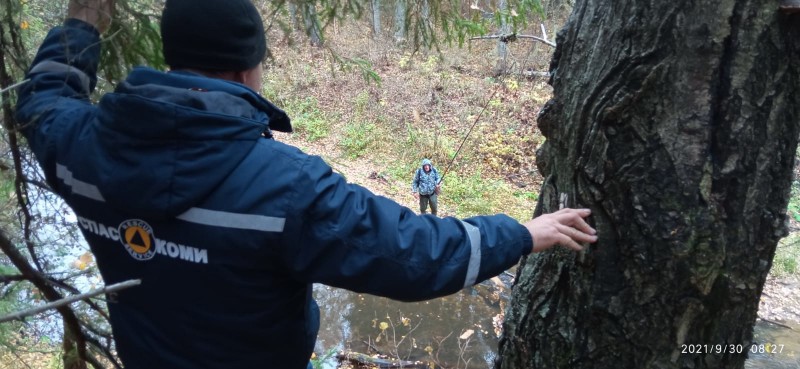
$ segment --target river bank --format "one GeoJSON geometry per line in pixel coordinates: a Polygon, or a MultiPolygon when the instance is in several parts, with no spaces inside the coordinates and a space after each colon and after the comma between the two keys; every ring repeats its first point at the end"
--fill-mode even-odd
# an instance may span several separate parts
{"type": "Polygon", "coordinates": [[[792,275],[778,277],[770,275],[767,279],[760,299],[758,317],[763,320],[776,323],[793,322],[800,325],[800,276],[792,275]]]}

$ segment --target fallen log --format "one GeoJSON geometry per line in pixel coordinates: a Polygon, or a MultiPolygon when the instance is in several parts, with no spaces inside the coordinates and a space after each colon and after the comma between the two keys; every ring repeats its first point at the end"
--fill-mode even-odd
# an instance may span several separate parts
{"type": "Polygon", "coordinates": [[[421,369],[430,368],[430,364],[423,361],[410,361],[387,358],[372,357],[366,354],[349,351],[339,352],[335,357],[340,361],[349,361],[354,364],[363,366],[376,367],[383,369],[406,368],[421,369]]]}

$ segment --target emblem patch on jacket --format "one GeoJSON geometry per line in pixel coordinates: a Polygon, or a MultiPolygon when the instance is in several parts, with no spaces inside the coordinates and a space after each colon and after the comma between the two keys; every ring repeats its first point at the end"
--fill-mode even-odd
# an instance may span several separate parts
{"type": "Polygon", "coordinates": [[[150,260],[156,253],[155,247],[153,247],[155,243],[155,239],[152,228],[149,224],[144,221],[136,219],[131,219],[121,223],[118,229],[121,236],[120,241],[125,247],[129,254],[137,260],[150,260]]]}

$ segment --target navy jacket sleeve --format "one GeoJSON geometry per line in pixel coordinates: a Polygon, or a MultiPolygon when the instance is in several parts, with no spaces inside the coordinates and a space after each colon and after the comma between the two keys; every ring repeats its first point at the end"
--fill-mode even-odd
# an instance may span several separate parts
{"type": "Polygon", "coordinates": [[[30,80],[20,88],[16,114],[16,120],[18,125],[38,159],[49,182],[53,183],[56,168],[55,157],[58,141],[66,136],[65,132],[78,128],[76,125],[84,125],[92,120],[96,114],[96,109],[89,100],[89,95],[96,85],[96,74],[100,53],[100,37],[95,28],[89,24],[75,19],[67,19],[63,26],[52,29],[45,38],[33,63],[26,77],[30,80]]]}
{"type": "Polygon", "coordinates": [[[532,238],[526,228],[506,215],[480,216],[462,220],[419,215],[389,199],[375,195],[360,186],[347,183],[318,157],[309,157],[302,170],[291,200],[298,212],[288,217],[286,235],[298,235],[285,246],[285,263],[295,278],[306,282],[320,283],[405,301],[421,300],[447,295],[496,275],[517,263],[521,256],[532,251],[532,238]]]}

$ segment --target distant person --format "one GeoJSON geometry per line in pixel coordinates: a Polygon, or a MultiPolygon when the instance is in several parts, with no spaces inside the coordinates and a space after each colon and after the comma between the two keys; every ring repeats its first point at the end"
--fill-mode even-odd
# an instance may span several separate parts
{"type": "Polygon", "coordinates": [[[595,231],[584,221],[591,213],[586,209],[564,209],[521,224],[507,215],[479,216],[463,219],[420,216],[396,202],[345,181],[322,160],[272,138],[271,130],[292,131],[288,115],[260,95],[266,41],[262,18],[250,0],[166,0],[161,19],[162,50],[170,72],[138,66],[95,106],[89,98],[96,84],[102,34],[110,19],[114,1],[70,0],[68,18],[46,36],[19,91],[15,119],[39,162],[51,187],[75,210],[80,228],[96,258],[106,284],[141,278],[142,285],[120,291],[108,303],[116,350],[126,369],[218,369],[263,368],[300,369],[308,367],[319,326],[319,310],[311,295],[313,282],[406,301],[429,299],[450,294],[501,273],[517,263],[523,255],[548,249],[557,245],[581,251],[580,242],[596,242],[595,231]]]}
{"type": "Polygon", "coordinates": [[[438,209],[438,202],[437,198],[440,191],[441,182],[441,178],[438,172],[429,159],[423,159],[420,167],[416,171],[412,183],[412,193],[419,202],[420,213],[423,214],[427,213],[428,204],[430,205],[431,213],[436,216],[438,209]]]}

